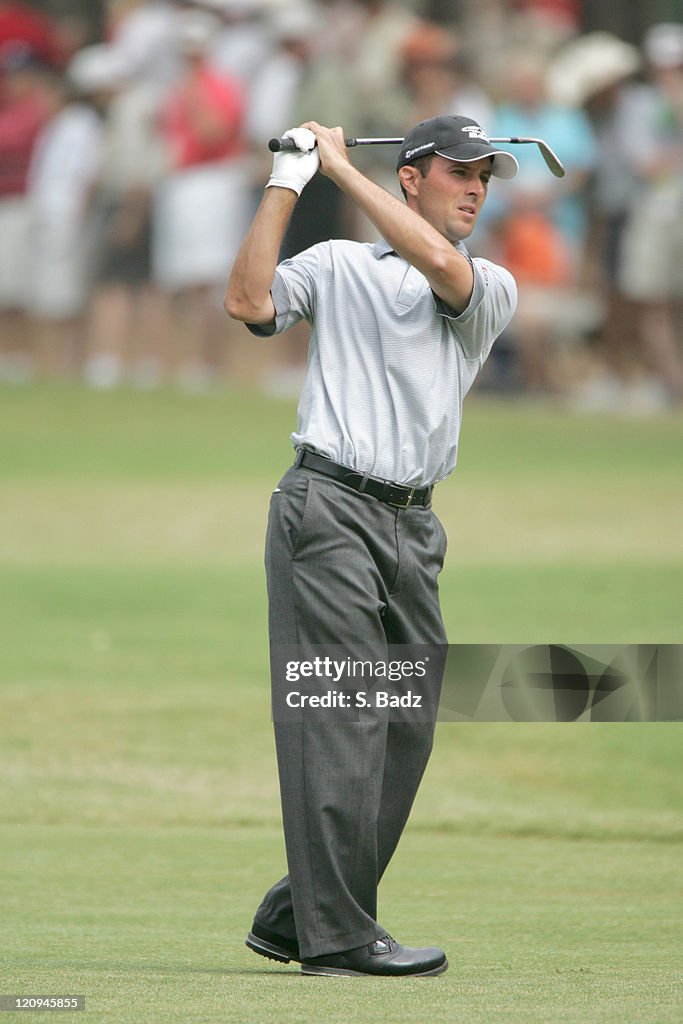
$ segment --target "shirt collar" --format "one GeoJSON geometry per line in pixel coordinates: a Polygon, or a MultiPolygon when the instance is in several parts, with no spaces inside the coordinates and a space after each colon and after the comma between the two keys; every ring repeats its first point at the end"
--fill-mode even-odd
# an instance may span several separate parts
{"type": "MultiPolygon", "coordinates": [[[[374,243],[372,247],[375,258],[379,260],[384,256],[391,253],[395,253],[395,251],[385,240],[381,239],[374,243]]],[[[454,248],[469,259],[470,257],[464,242],[461,241],[454,243],[454,248]]]]}
{"type": "Polygon", "coordinates": [[[394,253],[395,251],[386,241],[381,239],[373,244],[373,251],[376,259],[379,259],[390,253],[394,253]]]}

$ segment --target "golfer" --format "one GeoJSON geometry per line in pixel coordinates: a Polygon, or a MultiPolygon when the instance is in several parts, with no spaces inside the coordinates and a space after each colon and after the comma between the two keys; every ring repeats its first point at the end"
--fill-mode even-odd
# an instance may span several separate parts
{"type": "MultiPolygon", "coordinates": [[[[312,325],[308,362],[293,440],[297,458],[272,495],[266,544],[271,664],[279,645],[340,645],[349,653],[360,645],[446,644],[437,585],[446,550],[446,534],[431,508],[432,487],[455,469],[463,399],[516,306],[516,287],[508,271],[485,260],[470,258],[463,242],[476,225],[492,175],[510,179],[518,172],[515,157],[492,147],[480,126],[467,117],[449,116],[424,121],[407,133],[396,165],[405,203],[369,180],[350,163],[342,130],[310,122],[287,133],[299,151],[276,153],[266,192],[232,270],[225,301],[226,311],[260,337],[280,333],[304,318],[312,325]],[[278,265],[278,253],[297,198],[318,169],[344,191],[376,227],[383,240],[368,245],[339,239],[322,243],[278,265]]],[[[256,952],[282,962],[299,961],[304,975],[437,976],[449,966],[443,949],[401,946],[377,920],[377,889],[407,820],[432,747],[435,721],[395,721],[359,716],[354,721],[323,713],[274,723],[289,874],[270,888],[257,911],[246,943],[256,952]]],[[[425,697],[437,705],[440,679],[425,682],[425,697]]]]}

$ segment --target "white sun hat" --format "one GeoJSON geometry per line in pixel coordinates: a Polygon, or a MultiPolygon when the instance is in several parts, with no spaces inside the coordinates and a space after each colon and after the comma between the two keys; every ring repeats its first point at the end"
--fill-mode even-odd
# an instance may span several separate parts
{"type": "Polygon", "coordinates": [[[593,96],[607,88],[629,78],[640,69],[642,63],[638,48],[607,32],[592,32],[566,44],[552,60],[548,70],[548,88],[551,99],[558,103],[579,107],[593,96]]]}

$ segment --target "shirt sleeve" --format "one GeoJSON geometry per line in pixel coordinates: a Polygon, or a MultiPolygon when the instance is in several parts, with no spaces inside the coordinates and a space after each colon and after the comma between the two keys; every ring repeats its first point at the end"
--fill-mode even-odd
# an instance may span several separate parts
{"type": "Polygon", "coordinates": [[[465,311],[459,314],[438,297],[434,296],[437,312],[450,322],[454,335],[462,350],[466,359],[478,361],[481,366],[488,356],[495,340],[509,324],[517,306],[517,290],[514,278],[506,269],[483,259],[475,258],[472,262],[474,273],[474,286],[469,304],[465,311]]]}
{"type": "Polygon", "coordinates": [[[314,246],[292,258],[284,261],[278,265],[271,289],[271,295],[276,313],[275,322],[270,324],[247,324],[248,329],[256,336],[267,337],[282,333],[301,320],[312,322],[314,318],[321,273],[325,262],[324,255],[326,242],[314,246]]]}

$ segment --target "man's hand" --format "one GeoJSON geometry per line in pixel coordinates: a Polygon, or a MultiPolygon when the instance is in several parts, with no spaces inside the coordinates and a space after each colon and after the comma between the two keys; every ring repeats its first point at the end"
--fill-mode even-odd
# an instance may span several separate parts
{"type": "Polygon", "coordinates": [[[306,126],[285,131],[284,137],[293,139],[297,146],[299,152],[279,152],[274,155],[273,164],[271,175],[266,187],[277,187],[290,189],[300,195],[304,187],[316,173],[320,165],[320,157],[316,144],[316,136],[306,126]]]}
{"type": "Polygon", "coordinates": [[[304,123],[304,128],[310,130],[315,136],[320,157],[320,171],[335,181],[337,172],[350,166],[348,151],[344,141],[344,135],[342,127],[328,128],[314,121],[304,123]]]}

